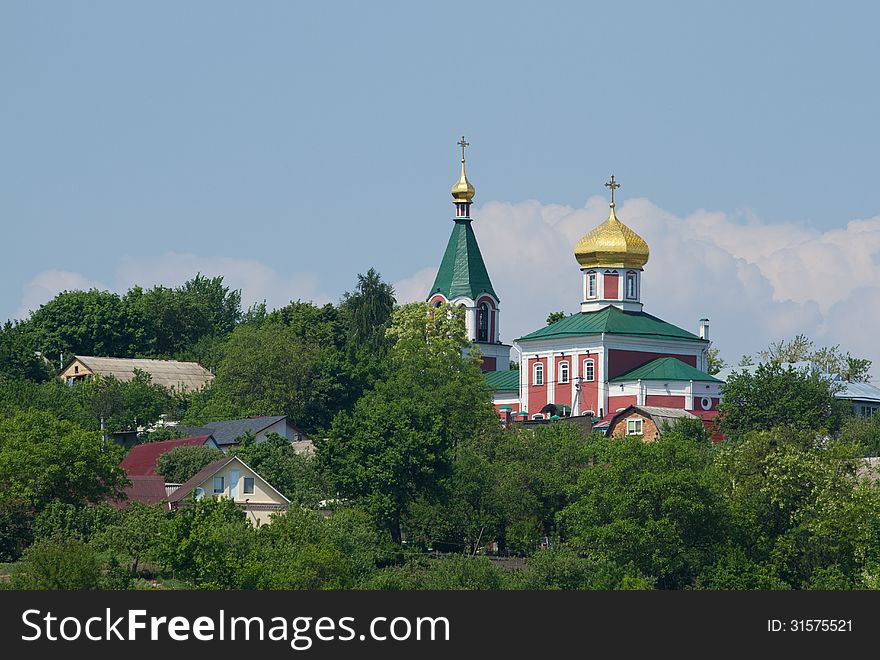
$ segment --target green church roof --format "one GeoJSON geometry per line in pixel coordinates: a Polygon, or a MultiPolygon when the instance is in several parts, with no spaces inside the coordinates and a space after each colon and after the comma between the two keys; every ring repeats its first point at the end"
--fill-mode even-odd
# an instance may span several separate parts
{"type": "Polygon", "coordinates": [[[659,339],[666,339],[690,341],[706,341],[689,332],[644,312],[624,311],[612,304],[598,311],[577,313],[519,338],[517,341],[522,341],[602,334],[600,333],[637,336],[659,339]]]}
{"type": "Polygon", "coordinates": [[[618,382],[638,380],[693,381],[722,383],[722,381],[689,365],[675,357],[663,357],[651,361],[610,380],[610,382],[618,382]]]}
{"type": "Polygon", "coordinates": [[[510,369],[512,370],[485,372],[484,377],[485,381],[493,392],[519,392],[519,370],[510,369]]]}
{"type": "Polygon", "coordinates": [[[469,219],[455,219],[455,224],[434,283],[428,298],[438,293],[442,294],[448,299],[465,296],[475,300],[483,293],[487,293],[499,300],[493,288],[469,219]]]}

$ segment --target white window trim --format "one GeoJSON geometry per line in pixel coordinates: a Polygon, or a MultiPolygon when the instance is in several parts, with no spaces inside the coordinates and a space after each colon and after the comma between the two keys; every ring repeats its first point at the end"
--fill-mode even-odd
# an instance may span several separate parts
{"type": "Polygon", "coordinates": [[[247,495],[251,495],[255,493],[255,477],[243,477],[242,493],[247,495]],[[247,489],[247,483],[249,479],[251,483],[251,489],[249,492],[247,489]]]}
{"type": "Polygon", "coordinates": [[[559,373],[559,382],[566,384],[570,382],[570,366],[568,361],[562,361],[558,363],[559,373]],[[565,375],[563,378],[563,366],[565,367],[564,371],[565,375]]]}
{"type": "Polygon", "coordinates": [[[536,386],[544,386],[544,367],[542,362],[536,362],[533,366],[533,377],[532,384],[536,386]]]}
{"type": "Polygon", "coordinates": [[[583,361],[584,370],[584,374],[583,378],[584,382],[593,382],[595,379],[595,360],[592,358],[588,358],[583,361]],[[587,369],[588,365],[592,367],[591,369],[587,369]]]}
{"type": "Polygon", "coordinates": [[[625,287],[626,299],[631,300],[638,300],[638,282],[637,273],[633,271],[628,271],[626,275],[625,287]],[[629,286],[630,281],[632,284],[632,295],[630,295],[629,286]]]}
{"type": "Polygon", "coordinates": [[[587,273],[587,298],[590,299],[596,298],[598,294],[597,278],[597,274],[594,270],[587,273]]]}
{"type": "Polygon", "coordinates": [[[226,481],[224,476],[215,476],[212,480],[212,490],[213,494],[221,494],[225,493],[226,487],[226,481]],[[220,490],[217,489],[217,482],[218,478],[221,482],[220,490]]]}
{"type": "Polygon", "coordinates": [[[644,433],[644,420],[641,418],[627,418],[626,423],[627,423],[626,432],[626,436],[643,435],[644,433]]]}

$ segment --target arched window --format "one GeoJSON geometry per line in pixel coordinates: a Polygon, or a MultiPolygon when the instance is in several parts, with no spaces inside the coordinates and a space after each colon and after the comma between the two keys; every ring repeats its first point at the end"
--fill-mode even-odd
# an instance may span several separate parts
{"type": "Polygon", "coordinates": [[[592,298],[596,297],[597,293],[597,274],[592,271],[588,273],[587,296],[588,298],[592,298]]]}
{"type": "Polygon", "coordinates": [[[626,276],[626,298],[634,300],[637,299],[637,275],[634,271],[629,271],[626,276]]]}
{"type": "Polygon", "coordinates": [[[590,382],[595,380],[595,363],[593,359],[586,359],[583,364],[584,381],[590,382]]]}
{"type": "Polygon", "coordinates": [[[477,341],[482,342],[488,342],[489,330],[489,306],[484,302],[479,305],[477,317],[477,341]]]}
{"type": "Polygon", "coordinates": [[[559,383],[570,383],[569,374],[569,362],[559,362],[559,383]]]}
{"type": "Polygon", "coordinates": [[[439,308],[442,304],[442,300],[439,299],[435,301],[433,305],[434,308],[439,308]]]}
{"type": "Polygon", "coordinates": [[[533,385],[539,386],[544,384],[544,367],[542,363],[538,362],[534,364],[533,373],[533,385]]]}

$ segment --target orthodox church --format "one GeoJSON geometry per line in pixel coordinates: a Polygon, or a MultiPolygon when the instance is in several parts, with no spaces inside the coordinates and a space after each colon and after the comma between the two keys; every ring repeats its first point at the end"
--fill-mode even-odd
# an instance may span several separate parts
{"type": "Polygon", "coordinates": [[[464,306],[469,339],[481,350],[487,382],[493,390],[495,406],[502,416],[511,414],[530,419],[584,415],[606,419],[629,406],[649,406],[686,410],[705,420],[713,418],[720,399],[722,382],[708,374],[709,321],[701,318],[697,335],[644,312],[641,296],[642,276],[650,255],[647,243],[616,216],[614,196],[620,185],[613,177],[606,185],[611,193],[609,218],[580,238],[573,250],[581,274],[581,311],[514,340],[521,357],[519,369],[510,369],[510,346],[500,341],[500,300],[493,287],[473,230],[470,209],[475,191],[465,171],[465,140],[462,136],[461,174],[452,191],[455,207],[454,228],[427,300],[432,304],[447,302],[464,306]]]}

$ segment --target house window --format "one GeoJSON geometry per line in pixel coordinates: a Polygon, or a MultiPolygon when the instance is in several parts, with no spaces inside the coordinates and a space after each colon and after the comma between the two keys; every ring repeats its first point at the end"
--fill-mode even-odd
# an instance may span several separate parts
{"type": "Polygon", "coordinates": [[[79,373],[79,366],[74,366],[74,373],[77,374],[79,373]]]}
{"type": "Polygon", "coordinates": [[[255,481],[254,477],[244,477],[243,492],[245,494],[254,494],[254,485],[255,481]]]}
{"type": "Polygon", "coordinates": [[[489,306],[485,303],[481,303],[478,308],[477,325],[477,341],[482,342],[488,342],[489,312],[489,306]]]}
{"type": "Polygon", "coordinates": [[[533,374],[533,385],[540,386],[544,384],[544,367],[542,363],[539,362],[534,365],[533,374]]]}
{"type": "Polygon", "coordinates": [[[630,436],[633,435],[643,435],[643,420],[640,418],[628,418],[627,421],[627,426],[626,435],[630,436]]]}
{"type": "Polygon", "coordinates": [[[584,381],[590,382],[594,381],[594,359],[588,359],[584,361],[584,381]]]}
{"type": "Polygon", "coordinates": [[[629,299],[637,299],[637,276],[635,272],[628,272],[626,278],[626,297],[629,299]]]}
{"type": "Polygon", "coordinates": [[[595,298],[597,294],[597,274],[594,272],[589,272],[588,275],[587,298],[595,298]]]}
{"type": "Polygon", "coordinates": [[[213,479],[213,494],[223,494],[225,490],[225,478],[222,476],[215,476],[213,479]]]}
{"type": "Polygon", "coordinates": [[[569,362],[559,362],[559,383],[569,383],[569,362]]]}

